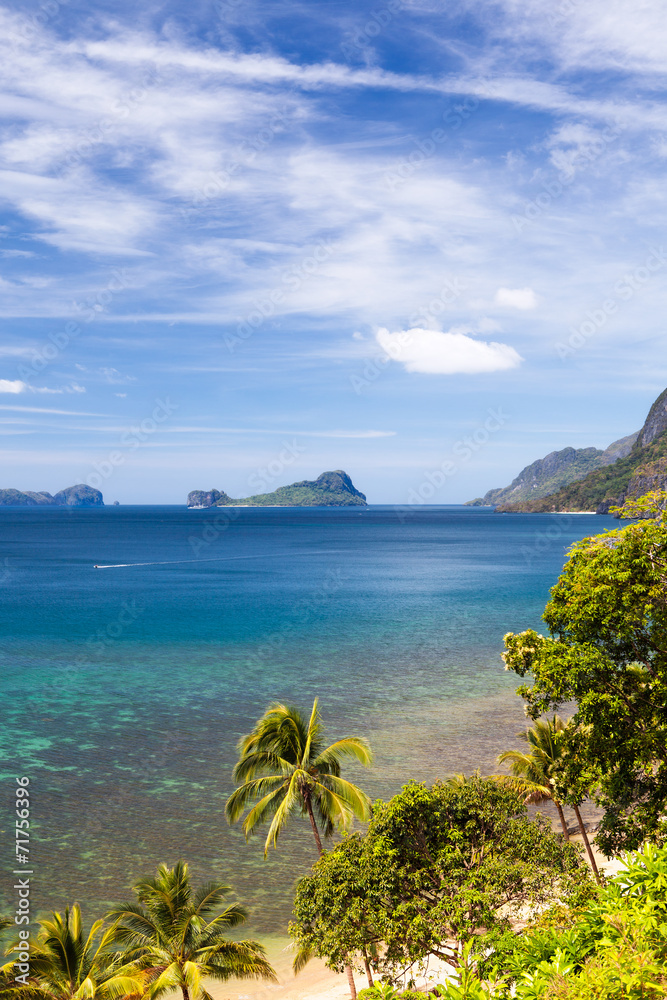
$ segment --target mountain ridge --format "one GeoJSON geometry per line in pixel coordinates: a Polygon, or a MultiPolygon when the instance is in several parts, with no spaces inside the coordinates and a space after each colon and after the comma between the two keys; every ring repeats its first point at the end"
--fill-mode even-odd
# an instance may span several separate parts
{"type": "Polygon", "coordinates": [[[468,502],[468,506],[499,506],[500,504],[530,502],[553,494],[563,487],[582,479],[593,470],[612,464],[629,454],[640,432],[638,431],[632,434],[613,442],[604,450],[592,447],[580,449],[569,447],[551,453],[525,467],[507,487],[489,490],[484,496],[468,502]]]}
{"type": "Polygon", "coordinates": [[[577,510],[585,510],[601,514],[609,513],[610,509],[621,505],[626,499],[640,496],[652,490],[667,490],[667,388],[653,403],[630,451],[611,464],[591,471],[584,477],[561,488],[555,492],[537,499],[514,503],[499,504],[496,509],[501,512],[514,513],[563,512],[577,510]]]}

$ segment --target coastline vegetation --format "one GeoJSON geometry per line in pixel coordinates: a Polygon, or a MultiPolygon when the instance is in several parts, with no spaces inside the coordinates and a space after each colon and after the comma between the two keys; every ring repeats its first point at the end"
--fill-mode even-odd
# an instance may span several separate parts
{"type": "MultiPolygon", "coordinates": [[[[308,717],[292,706],[273,703],[241,742],[226,814],[230,823],[242,820],[246,838],[267,822],[264,857],[290,819],[309,821],[318,856],[311,872],[297,882],[291,931],[297,972],[315,955],[346,976],[355,999],[354,969],[369,981],[358,1000],[423,1000],[426,994],[415,989],[419,971],[433,957],[445,963],[442,982],[429,989],[446,1000],[656,1000],[667,995],[667,518],[664,492],[625,504],[618,514],[637,523],[575,543],[544,612],[548,638],[531,630],[505,636],[505,665],[525,681],[518,691],[534,724],[521,735],[526,751],[508,750],[498,758],[513,774],[458,776],[430,787],[412,780],[387,802],[371,803],[365,791],[341,777],[341,761],[373,762],[369,743],[355,736],[325,743],[317,699],[308,717]],[[610,878],[599,874],[578,808],[590,796],[604,813],[594,841],[607,858],[626,851],[620,872],[610,878]],[[528,816],[527,805],[551,799],[560,817],[562,836],[542,816],[528,816]],[[590,862],[570,839],[563,808],[574,809],[590,862]],[[555,712],[573,701],[576,711],[566,724],[555,712]],[[343,839],[326,851],[322,843],[338,829],[343,839]],[[350,832],[354,818],[368,824],[364,832],[350,832]]],[[[25,982],[14,979],[16,941],[10,940],[0,975],[0,997],[9,1000],[152,1000],[178,990],[184,1000],[210,1000],[206,980],[277,979],[260,943],[227,937],[247,918],[243,906],[226,902],[231,888],[215,881],[195,888],[184,861],[134,884],[135,901],[118,904],[86,931],[78,904],[43,917],[29,947],[30,971],[25,982]]],[[[6,934],[13,922],[5,917],[0,924],[6,934]]]]}

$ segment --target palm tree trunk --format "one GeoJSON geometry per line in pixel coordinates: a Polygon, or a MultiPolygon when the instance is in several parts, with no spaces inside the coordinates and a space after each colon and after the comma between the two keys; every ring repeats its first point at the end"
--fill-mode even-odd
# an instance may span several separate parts
{"type": "Polygon", "coordinates": [[[305,789],[303,793],[306,806],[316,843],[319,855],[323,855],[323,849],[319,833],[313,812],[309,789],[305,789]]]}
{"type": "Polygon", "coordinates": [[[582,819],[580,812],[576,805],[572,808],[574,808],[579,828],[589,859],[593,872],[598,883],[601,883],[601,880],[598,868],[592,850],[582,819]]]}
{"type": "Polygon", "coordinates": [[[367,957],[364,953],[364,962],[368,983],[370,988],[372,988],[374,984],[370,965],[367,957]]]}
{"type": "Polygon", "coordinates": [[[356,986],[354,982],[353,972],[351,967],[348,963],[345,968],[347,976],[350,989],[351,1000],[357,1000],[357,995],[356,986]]]}
{"type": "Polygon", "coordinates": [[[185,985],[181,984],[181,988],[183,997],[183,1000],[190,1000],[189,991],[187,987],[185,985]]]}
{"type": "Polygon", "coordinates": [[[554,798],[553,801],[557,809],[561,824],[565,841],[569,841],[569,835],[567,825],[562,807],[559,801],[554,798]]]}

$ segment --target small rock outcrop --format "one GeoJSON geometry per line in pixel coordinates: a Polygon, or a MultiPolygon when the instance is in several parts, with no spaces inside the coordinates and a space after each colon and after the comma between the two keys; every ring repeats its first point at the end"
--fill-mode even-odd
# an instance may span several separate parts
{"type": "Polygon", "coordinates": [[[233,502],[229,496],[225,493],[216,489],[212,489],[208,491],[194,490],[188,494],[187,503],[187,507],[204,508],[233,502]]]}
{"type": "Polygon", "coordinates": [[[667,430],[667,388],[661,394],[655,401],[650,409],[645,422],[639,434],[637,443],[639,448],[645,448],[661,435],[667,430]]]}

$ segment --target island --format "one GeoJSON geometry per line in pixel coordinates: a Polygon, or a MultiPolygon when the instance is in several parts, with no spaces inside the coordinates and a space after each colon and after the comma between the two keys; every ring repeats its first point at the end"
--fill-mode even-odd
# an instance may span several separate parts
{"type": "Polygon", "coordinates": [[[569,448],[553,453],[525,468],[508,487],[493,490],[468,503],[475,506],[488,505],[503,513],[587,512],[605,514],[618,508],[627,500],[639,497],[651,491],[667,491],[667,388],[653,403],[641,430],[615,442],[603,452],[593,448],[576,450],[569,448]]]}
{"type": "Polygon", "coordinates": [[[45,491],[38,492],[28,491],[22,491],[12,488],[0,489],[0,505],[9,506],[57,506],[80,507],[99,507],[104,506],[103,495],[99,490],[84,484],[79,484],[64,489],[53,495],[45,491]]]}
{"type": "Polygon", "coordinates": [[[311,481],[305,480],[281,487],[270,493],[251,496],[243,499],[233,499],[223,491],[212,489],[208,491],[196,490],[189,493],[186,505],[193,510],[212,507],[237,506],[257,507],[264,506],[331,506],[335,507],[348,506],[367,506],[366,496],[355,488],[348,474],[341,470],[323,472],[316,480],[311,481]]]}

